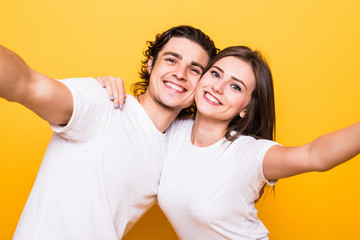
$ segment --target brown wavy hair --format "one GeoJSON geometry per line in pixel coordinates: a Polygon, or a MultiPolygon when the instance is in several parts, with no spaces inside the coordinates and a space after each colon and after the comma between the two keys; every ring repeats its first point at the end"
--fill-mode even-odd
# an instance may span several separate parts
{"type": "MultiPolygon", "coordinates": [[[[147,41],[147,49],[144,53],[145,58],[142,62],[141,70],[139,73],[142,80],[133,84],[131,87],[131,90],[135,96],[143,94],[147,89],[149,85],[150,74],[147,69],[149,59],[153,56],[153,66],[157,60],[158,54],[169,40],[173,37],[182,37],[192,41],[198,44],[205,50],[208,55],[210,60],[217,54],[218,50],[215,46],[214,42],[204,33],[200,30],[191,26],[185,25],[180,26],[174,27],[162,33],[155,36],[155,41],[147,41]]],[[[185,109],[182,109],[177,118],[183,119],[188,118],[193,116],[195,107],[194,102],[191,106],[185,109]]]]}
{"type": "Polygon", "coordinates": [[[223,49],[215,57],[211,59],[208,65],[204,71],[204,73],[210,69],[216,62],[225,57],[232,56],[240,59],[250,64],[254,73],[256,83],[255,88],[252,93],[250,101],[246,109],[245,117],[236,116],[229,124],[225,136],[228,141],[233,141],[241,135],[251,136],[258,139],[261,138],[263,139],[274,140],[275,136],[275,107],[273,81],[271,71],[266,61],[259,51],[254,51],[245,46],[234,46],[223,49]]]}

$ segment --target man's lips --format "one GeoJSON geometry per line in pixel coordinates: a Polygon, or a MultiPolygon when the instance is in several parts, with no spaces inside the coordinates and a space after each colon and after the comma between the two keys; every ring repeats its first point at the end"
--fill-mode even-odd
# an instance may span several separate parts
{"type": "Polygon", "coordinates": [[[167,87],[172,89],[178,92],[186,92],[187,90],[183,87],[168,81],[164,81],[164,85],[167,87]]]}
{"type": "Polygon", "coordinates": [[[203,96],[205,100],[209,103],[213,105],[222,105],[222,104],[218,99],[208,92],[205,91],[203,96]]]}

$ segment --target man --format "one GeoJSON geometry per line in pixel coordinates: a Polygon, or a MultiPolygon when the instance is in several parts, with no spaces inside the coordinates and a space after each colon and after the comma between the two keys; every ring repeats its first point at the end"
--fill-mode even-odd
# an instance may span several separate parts
{"type": "Polygon", "coordinates": [[[136,84],[141,87],[142,94],[136,98],[128,96],[127,104],[122,111],[117,111],[111,107],[104,91],[99,87],[95,79],[67,79],[63,81],[57,81],[33,70],[18,56],[13,52],[0,46],[0,97],[23,104],[51,124],[54,134],[49,144],[35,182],[13,238],[16,239],[120,239],[155,201],[158,182],[161,173],[165,130],[184,108],[189,107],[193,101],[193,92],[203,70],[210,58],[216,54],[217,50],[210,38],[199,30],[189,26],[180,26],[171,29],[157,36],[155,42],[150,42],[141,76],[146,81],[136,84]]]}

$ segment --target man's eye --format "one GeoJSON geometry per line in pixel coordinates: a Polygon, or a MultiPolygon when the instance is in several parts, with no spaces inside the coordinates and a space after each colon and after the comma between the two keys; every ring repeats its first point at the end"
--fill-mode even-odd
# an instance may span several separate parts
{"type": "Polygon", "coordinates": [[[214,77],[219,78],[220,78],[220,76],[217,72],[213,70],[212,72],[211,70],[211,73],[214,77]]]}
{"type": "Polygon", "coordinates": [[[239,91],[241,91],[241,87],[236,84],[231,84],[231,86],[234,90],[239,91]]]}
{"type": "Polygon", "coordinates": [[[176,61],[174,59],[168,58],[164,60],[168,61],[167,62],[171,63],[175,63],[176,61]]]}
{"type": "Polygon", "coordinates": [[[197,74],[200,74],[201,72],[201,71],[195,68],[192,68],[191,71],[197,74]]]}

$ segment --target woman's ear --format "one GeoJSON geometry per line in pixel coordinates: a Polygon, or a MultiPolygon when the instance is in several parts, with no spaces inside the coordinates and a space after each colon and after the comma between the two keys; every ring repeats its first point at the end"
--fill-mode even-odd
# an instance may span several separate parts
{"type": "Polygon", "coordinates": [[[151,73],[153,61],[154,58],[151,56],[148,61],[147,64],[147,70],[149,74],[151,73]]]}
{"type": "Polygon", "coordinates": [[[245,109],[239,113],[239,116],[242,118],[244,118],[246,114],[246,109],[245,109]]]}

